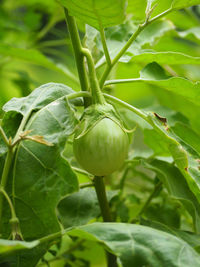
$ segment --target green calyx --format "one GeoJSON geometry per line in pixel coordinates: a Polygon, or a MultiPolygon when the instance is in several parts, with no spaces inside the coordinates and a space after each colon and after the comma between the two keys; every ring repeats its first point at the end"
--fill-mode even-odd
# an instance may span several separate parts
{"type": "Polygon", "coordinates": [[[81,126],[81,132],[78,131],[78,133],[76,137],[75,135],[75,139],[78,139],[82,137],[88,133],[95,125],[103,119],[105,118],[109,118],[110,119],[120,126],[120,127],[124,132],[129,133],[133,132],[135,130],[129,130],[125,127],[123,122],[122,120],[112,105],[111,105],[107,103],[105,104],[94,104],[85,109],[85,110],[81,119],[81,125],[83,125],[83,129],[81,126]]]}

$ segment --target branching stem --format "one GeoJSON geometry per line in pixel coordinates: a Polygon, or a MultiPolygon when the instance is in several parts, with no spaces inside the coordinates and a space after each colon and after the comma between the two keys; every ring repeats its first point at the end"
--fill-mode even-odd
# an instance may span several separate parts
{"type": "Polygon", "coordinates": [[[133,34],[124,46],[115,57],[111,62],[111,64],[107,65],[103,74],[100,80],[100,87],[102,88],[110,72],[114,66],[119,60],[122,56],[128,49],[138,36],[147,26],[151,24],[155,21],[161,18],[174,10],[174,9],[171,8],[167,10],[151,19],[146,19],[144,23],[143,24],[139,24],[136,31],[133,34]]]}

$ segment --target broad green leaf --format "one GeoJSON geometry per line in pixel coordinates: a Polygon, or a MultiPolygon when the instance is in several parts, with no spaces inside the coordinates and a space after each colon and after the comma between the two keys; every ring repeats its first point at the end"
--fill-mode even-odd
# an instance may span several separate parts
{"type": "Polygon", "coordinates": [[[0,265],[3,266],[7,266],[14,267],[18,266],[22,267],[26,267],[28,262],[30,267],[34,267],[37,264],[38,258],[42,256],[41,251],[41,245],[39,245],[39,240],[29,241],[31,242],[19,241],[14,241],[10,240],[0,239],[0,265]],[[20,255],[22,256],[20,259],[20,255]],[[31,257],[31,262],[30,260],[31,257]]]}
{"type": "Polygon", "coordinates": [[[195,132],[187,125],[180,122],[177,122],[172,128],[173,132],[183,140],[183,142],[187,144],[199,154],[200,157],[200,146],[199,139],[200,141],[200,136],[195,132]]]}
{"type": "Polygon", "coordinates": [[[12,188],[13,188],[16,211],[21,223],[23,237],[32,240],[46,235],[59,230],[59,225],[56,217],[55,210],[57,204],[64,196],[78,189],[77,179],[66,160],[60,154],[64,147],[67,137],[72,133],[77,122],[73,112],[65,99],[61,98],[52,102],[43,108],[32,117],[25,130],[32,130],[31,135],[39,135],[44,136],[44,139],[54,144],[53,148],[29,140],[21,142],[16,155],[13,181],[12,188]]]}
{"type": "Polygon", "coordinates": [[[87,223],[92,219],[96,218],[100,213],[99,205],[95,191],[92,189],[84,188],[86,189],[80,189],[80,191],[69,196],[65,198],[59,203],[58,208],[59,213],[61,217],[61,220],[64,226],[65,227],[78,226],[83,225],[87,223]]]}
{"type": "Polygon", "coordinates": [[[29,63],[38,65],[49,69],[63,74],[68,76],[68,78],[74,81],[76,81],[77,80],[75,75],[69,71],[65,65],[65,67],[61,67],[61,65],[57,65],[52,61],[45,56],[39,51],[34,49],[26,49],[15,47],[5,44],[0,44],[0,55],[8,57],[10,57],[25,61],[29,63]]]}
{"type": "MultiPolygon", "coordinates": [[[[170,108],[177,111],[181,112],[185,117],[189,119],[192,125],[193,129],[199,132],[200,128],[200,122],[199,118],[200,114],[200,83],[198,82],[195,83],[191,81],[181,77],[171,77],[166,74],[163,68],[155,63],[149,63],[141,72],[141,77],[137,79],[129,80],[125,81],[131,83],[131,85],[127,90],[133,90],[132,84],[139,90],[139,88],[143,88],[146,84],[150,88],[152,92],[162,105],[170,108]]],[[[120,81],[123,83],[123,80],[120,81]]]]}
{"type": "MultiPolygon", "coordinates": [[[[31,94],[26,97],[17,98],[13,98],[3,106],[3,110],[6,112],[11,111],[15,111],[25,116],[33,111],[36,111],[44,107],[44,106],[61,97],[75,92],[69,87],[63,84],[55,83],[49,83],[47,84],[42,85],[34,90],[31,94]]],[[[80,98],[73,100],[72,103],[78,105],[82,105],[82,100],[80,98]]]]}
{"type": "MultiPolygon", "coordinates": [[[[41,86],[34,90],[31,94],[26,97],[18,98],[13,98],[3,106],[3,110],[6,112],[2,121],[2,126],[8,138],[10,137],[14,138],[15,135],[22,119],[22,115],[27,122],[32,112],[40,109],[46,105],[59,98],[74,92],[71,88],[63,84],[55,83],[49,83],[41,86]]],[[[3,155],[7,150],[7,148],[0,135],[0,155],[3,155]]],[[[76,105],[82,105],[83,103],[81,98],[76,99],[69,101],[76,105]]]]}
{"type": "MultiPolygon", "coordinates": [[[[89,222],[90,220],[94,219],[100,215],[99,203],[98,202],[95,190],[90,188],[86,188],[84,189],[80,189],[80,191],[75,193],[68,196],[62,200],[61,201],[58,206],[58,210],[61,218],[61,222],[62,222],[65,228],[74,226],[78,226],[83,225],[89,222]]],[[[112,198],[116,193],[116,191],[107,191],[107,195],[109,202],[112,198]]]]}
{"type": "Polygon", "coordinates": [[[134,21],[141,21],[145,19],[145,13],[146,5],[146,1],[141,2],[140,0],[128,0],[127,13],[127,14],[131,14],[133,17],[134,21]]]}
{"type": "Polygon", "coordinates": [[[186,181],[184,177],[176,167],[169,163],[162,161],[158,160],[154,160],[149,163],[143,162],[144,166],[152,170],[156,173],[158,177],[164,184],[172,198],[174,198],[180,200],[191,215],[193,218],[194,223],[195,227],[198,231],[199,233],[200,229],[200,206],[197,200],[190,190],[186,181]]]}
{"type": "Polygon", "coordinates": [[[175,65],[180,64],[200,64],[200,57],[192,57],[192,56],[177,52],[154,52],[156,51],[148,52],[149,51],[145,52],[145,50],[143,54],[143,51],[141,54],[135,55],[132,57],[131,62],[138,63],[147,63],[156,62],[159,64],[175,65]]]}
{"type": "Polygon", "coordinates": [[[181,239],[167,233],[153,229],[153,228],[137,225],[118,223],[95,223],[89,225],[83,226],[68,232],[71,235],[99,242],[112,252],[119,257],[119,260],[123,267],[132,267],[133,265],[140,267],[147,265],[157,267],[164,266],[162,267],[175,266],[188,267],[189,265],[199,267],[200,257],[194,249],[181,239]]]}
{"type": "Polygon", "coordinates": [[[166,10],[168,10],[171,6],[173,0],[147,0],[147,1],[151,7],[151,8],[154,7],[155,7],[153,12],[152,17],[154,17],[156,15],[160,14],[166,10]]]}
{"type": "Polygon", "coordinates": [[[180,9],[191,6],[198,5],[200,4],[200,0],[173,0],[172,4],[172,8],[177,9],[175,8],[180,9]]]}
{"type": "Polygon", "coordinates": [[[23,241],[8,241],[11,242],[19,242],[15,244],[17,245],[12,248],[11,245],[13,244],[10,244],[10,250],[7,254],[6,250],[7,246],[6,246],[2,249],[5,250],[4,253],[0,254],[0,265],[5,266],[14,267],[18,266],[23,267],[27,267],[27,265],[31,267],[35,267],[37,265],[38,261],[44,254],[47,250],[48,248],[47,244],[41,244],[40,246],[39,240],[35,240],[27,242],[23,241]]]}
{"type": "Polygon", "coordinates": [[[169,227],[164,224],[157,222],[143,219],[141,220],[142,224],[143,225],[148,226],[154,228],[158,230],[163,231],[178,237],[182,239],[195,249],[200,247],[200,235],[196,234],[195,234],[192,232],[179,230],[174,228],[169,227]]]}
{"type": "Polygon", "coordinates": [[[185,31],[178,31],[178,35],[184,38],[185,37],[192,35],[193,35],[198,39],[200,39],[200,27],[195,27],[191,28],[185,31]]]}
{"type": "MultiPolygon", "coordinates": [[[[4,114],[3,121],[2,119],[1,125],[7,137],[7,138],[12,137],[13,138],[15,134],[16,133],[22,119],[22,115],[14,111],[11,112],[8,112],[4,114]]],[[[0,136],[0,157],[6,153],[8,148],[7,147],[7,146],[2,138],[1,134],[0,136]]]]}
{"type": "Polygon", "coordinates": [[[172,10],[181,9],[192,6],[200,4],[200,1],[198,0],[148,0],[148,1],[151,5],[151,7],[155,6],[154,13],[153,11],[153,16],[160,14],[166,10],[170,9],[171,8],[172,10]]]}
{"type": "Polygon", "coordinates": [[[150,123],[156,132],[161,136],[163,140],[166,144],[177,166],[185,178],[190,189],[196,197],[199,203],[200,203],[200,195],[199,191],[200,187],[199,178],[200,174],[198,169],[198,165],[196,161],[191,157],[189,153],[187,153],[185,149],[180,145],[179,141],[170,129],[164,124],[155,116],[154,117],[151,113],[147,115],[150,123]]]}
{"type": "MultiPolygon", "coordinates": [[[[186,116],[190,120],[192,125],[194,129],[198,132],[200,128],[200,124],[199,120],[200,112],[199,105],[200,107],[200,86],[199,81],[195,83],[184,78],[178,77],[173,77],[166,79],[160,77],[156,77],[153,73],[155,64],[153,63],[149,65],[150,69],[148,67],[142,72],[143,82],[149,84],[151,89],[154,94],[163,105],[180,112],[186,116]],[[151,71],[151,66],[153,67],[152,72],[151,71]],[[148,77],[146,75],[148,70],[148,77]]],[[[159,76],[157,71],[156,76],[159,76]]]]}
{"type": "Polygon", "coordinates": [[[111,26],[123,23],[123,22],[125,18],[125,0],[110,0],[106,1],[90,0],[83,1],[79,0],[60,0],[60,1],[64,7],[65,7],[69,10],[69,14],[76,17],[85,23],[90,25],[95,28],[99,30],[100,28],[111,27],[111,26]]]}
{"type": "Polygon", "coordinates": [[[97,37],[99,33],[96,29],[86,24],[85,42],[85,43],[87,47],[90,51],[94,51],[92,50],[95,49],[96,44],[95,40],[97,37]]]}
{"type": "MultiPolygon", "coordinates": [[[[13,192],[12,198],[15,205],[15,209],[20,222],[22,234],[25,240],[34,240],[49,234],[59,231],[60,227],[56,214],[56,207],[59,201],[68,194],[78,190],[78,182],[76,177],[67,161],[63,158],[62,153],[67,137],[74,131],[77,121],[74,115],[74,111],[69,105],[65,97],[61,97],[45,106],[32,116],[25,130],[32,130],[30,136],[41,135],[49,142],[54,144],[54,146],[48,146],[27,140],[21,142],[16,153],[13,174],[13,179],[8,189],[13,192]]],[[[34,250],[24,255],[17,257],[17,262],[20,262],[21,266],[27,266],[30,257],[34,257],[34,261],[38,261],[41,256],[46,252],[46,247],[43,246],[36,251],[34,250]]],[[[8,227],[8,221],[11,214],[7,214],[8,208],[5,204],[3,226],[3,236],[7,237],[10,232],[10,227],[8,227]]]]}
{"type": "MultiPolygon", "coordinates": [[[[163,122],[161,117],[158,115],[154,113],[150,112],[143,112],[140,110],[135,109],[137,108],[133,108],[135,113],[140,114],[139,116],[142,118],[151,125],[156,134],[158,134],[160,138],[160,140],[168,150],[172,156],[176,165],[181,172],[182,174],[185,178],[190,189],[197,199],[197,200],[200,204],[200,183],[199,181],[200,175],[198,163],[183,147],[179,142],[179,139],[173,132],[167,124],[167,121],[163,122]]],[[[131,105],[130,108],[131,110],[131,105]]]]}
{"type": "Polygon", "coordinates": [[[39,243],[39,241],[37,240],[31,242],[19,241],[14,241],[2,239],[0,239],[0,255],[2,256],[4,254],[8,254],[22,250],[30,249],[38,245],[39,243]]]}

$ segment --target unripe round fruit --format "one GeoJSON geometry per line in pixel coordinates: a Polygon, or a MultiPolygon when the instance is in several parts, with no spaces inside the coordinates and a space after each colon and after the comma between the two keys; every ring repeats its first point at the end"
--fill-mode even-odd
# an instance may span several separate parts
{"type": "Polygon", "coordinates": [[[78,162],[85,170],[94,175],[99,176],[105,176],[112,173],[121,167],[127,155],[128,151],[129,143],[129,139],[127,134],[117,123],[112,120],[108,118],[103,118],[91,129],[84,135],[76,139],[76,138],[81,132],[81,126],[79,131],[76,135],[74,139],[73,146],[75,156],[78,162]]]}

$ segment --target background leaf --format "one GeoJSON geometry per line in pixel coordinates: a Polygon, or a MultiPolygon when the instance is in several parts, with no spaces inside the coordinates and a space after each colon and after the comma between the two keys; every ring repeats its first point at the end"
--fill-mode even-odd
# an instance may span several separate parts
{"type": "Polygon", "coordinates": [[[36,64],[43,67],[50,69],[56,72],[60,72],[63,74],[68,76],[68,78],[76,81],[76,79],[75,75],[68,70],[67,67],[63,68],[57,64],[53,63],[53,61],[52,61],[43,55],[43,54],[36,50],[32,49],[26,49],[14,47],[8,46],[10,45],[1,44],[0,47],[0,55],[15,58],[22,60],[24,60],[32,64],[36,64]]]}
{"type": "Polygon", "coordinates": [[[100,29],[100,27],[104,27],[102,28],[108,27],[119,24],[123,22],[125,18],[125,1],[123,0],[110,0],[106,1],[88,0],[83,2],[79,0],[80,1],[68,0],[60,0],[63,6],[66,7],[69,11],[70,15],[77,17],[79,19],[85,23],[90,25],[97,29],[100,29]]]}
{"type": "Polygon", "coordinates": [[[172,5],[173,8],[183,8],[195,5],[199,5],[200,3],[200,1],[198,0],[173,0],[172,5]]]}

